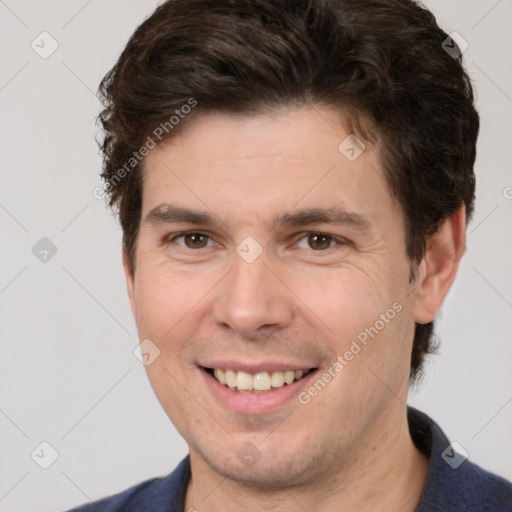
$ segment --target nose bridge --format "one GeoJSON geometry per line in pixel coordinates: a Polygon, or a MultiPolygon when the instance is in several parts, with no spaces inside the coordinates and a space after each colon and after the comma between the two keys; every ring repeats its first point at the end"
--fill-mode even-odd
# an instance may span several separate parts
{"type": "Polygon", "coordinates": [[[232,268],[223,284],[217,303],[215,320],[220,324],[226,325],[243,335],[249,337],[255,335],[260,327],[282,327],[290,322],[292,315],[290,302],[286,292],[286,287],[278,280],[268,266],[275,266],[268,259],[266,252],[262,251],[255,259],[244,257],[254,249],[249,246],[239,245],[234,255],[232,268]],[[247,248],[249,247],[249,251],[244,252],[247,248]]]}

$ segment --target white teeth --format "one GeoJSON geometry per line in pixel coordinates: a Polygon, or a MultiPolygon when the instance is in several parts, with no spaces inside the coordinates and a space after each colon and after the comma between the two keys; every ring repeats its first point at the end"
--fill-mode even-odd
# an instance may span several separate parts
{"type": "Polygon", "coordinates": [[[252,376],[248,373],[240,371],[238,373],[237,371],[236,382],[236,387],[240,390],[252,390],[253,388],[253,380],[252,376]]]}
{"type": "Polygon", "coordinates": [[[222,369],[215,369],[214,371],[214,375],[217,380],[222,384],[226,384],[226,378],[225,371],[222,369]]]}
{"type": "Polygon", "coordinates": [[[286,384],[292,384],[295,379],[295,372],[291,370],[284,372],[284,380],[286,384]]]}
{"type": "Polygon", "coordinates": [[[271,383],[272,387],[277,388],[282,387],[284,384],[284,376],[283,372],[279,371],[274,371],[272,374],[271,379],[271,383]]]}
{"type": "Polygon", "coordinates": [[[300,379],[310,370],[296,370],[265,372],[260,372],[254,375],[241,371],[237,372],[233,370],[216,368],[213,371],[214,376],[221,384],[225,385],[231,389],[235,389],[244,392],[263,392],[282,387],[286,384],[289,385],[295,381],[300,379]]]}
{"type": "Polygon", "coordinates": [[[253,389],[261,391],[267,391],[271,389],[271,378],[267,372],[263,372],[253,375],[253,389]]]}
{"type": "Polygon", "coordinates": [[[236,374],[237,373],[232,370],[226,370],[225,375],[226,385],[232,388],[236,388],[236,374]]]}

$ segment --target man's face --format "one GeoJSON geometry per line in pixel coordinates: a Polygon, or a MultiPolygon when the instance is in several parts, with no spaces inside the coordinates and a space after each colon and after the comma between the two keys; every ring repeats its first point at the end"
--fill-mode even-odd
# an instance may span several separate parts
{"type": "Polygon", "coordinates": [[[267,485],[299,483],[343,464],[353,464],[361,444],[389,442],[393,435],[392,419],[406,397],[414,322],[409,280],[410,265],[406,259],[403,214],[386,187],[376,147],[369,146],[356,160],[349,141],[339,147],[349,134],[333,109],[307,107],[247,118],[206,114],[190,123],[180,137],[150,152],[145,163],[142,213],[134,277],[128,272],[128,285],[141,341],[148,338],[161,352],[147,368],[151,384],[166,413],[189,445],[193,461],[201,461],[220,474],[242,481],[267,485]],[[264,388],[257,393],[231,389],[213,376],[212,369],[226,370],[241,388],[252,386],[264,388]],[[207,214],[202,218],[181,218],[172,207],[207,214]],[[290,385],[282,382],[294,375],[291,370],[310,371],[290,385]],[[330,213],[339,212],[337,220],[320,219],[330,213]]]}

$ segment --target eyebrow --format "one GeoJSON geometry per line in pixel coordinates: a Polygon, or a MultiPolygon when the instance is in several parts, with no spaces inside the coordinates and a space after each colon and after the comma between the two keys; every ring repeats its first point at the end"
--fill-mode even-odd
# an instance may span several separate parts
{"type": "MultiPolygon", "coordinates": [[[[278,227],[289,227],[316,224],[330,224],[351,227],[361,231],[368,231],[373,226],[368,217],[358,213],[349,211],[338,207],[326,208],[328,209],[316,208],[312,208],[304,209],[289,213],[278,214],[270,223],[270,229],[274,229],[278,227]]],[[[145,223],[152,224],[186,223],[208,227],[217,228],[224,224],[218,217],[207,211],[200,211],[164,203],[156,207],[149,211],[145,218],[145,223]]]]}

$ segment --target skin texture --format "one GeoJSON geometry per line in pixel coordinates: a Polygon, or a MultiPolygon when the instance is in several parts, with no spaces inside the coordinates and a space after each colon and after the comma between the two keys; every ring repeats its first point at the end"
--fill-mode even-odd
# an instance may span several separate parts
{"type": "Polygon", "coordinates": [[[199,510],[300,510],[414,510],[425,482],[429,461],[415,449],[407,429],[406,404],[414,322],[426,323],[435,317],[455,277],[460,258],[447,256],[447,246],[458,255],[464,244],[466,224],[463,207],[445,222],[430,242],[415,283],[409,283],[410,263],[406,258],[403,213],[384,182],[377,145],[369,145],[355,161],[349,161],[337,147],[349,134],[335,110],[317,105],[291,108],[251,117],[210,114],[194,118],[179,137],[151,151],[145,162],[142,215],[134,273],[124,255],[128,290],[141,341],[148,338],[160,349],[160,355],[147,369],[150,382],[164,410],[189,445],[192,469],[185,510],[193,507],[199,510]],[[270,413],[239,413],[224,406],[206,382],[200,366],[213,358],[251,364],[270,361],[317,370],[320,377],[366,328],[371,326],[397,302],[402,308],[307,405],[294,397],[270,413]],[[273,217],[301,209],[339,207],[368,217],[371,226],[365,231],[346,225],[321,224],[271,227],[273,217]],[[147,221],[148,212],[165,203],[208,212],[221,221],[218,227],[206,227],[188,222],[172,223],[147,221]],[[247,236],[253,237],[264,250],[254,262],[248,264],[235,250],[247,236]],[[249,442],[261,458],[249,466],[236,454],[249,442]],[[208,238],[191,239],[173,238],[186,231],[200,232],[208,238]],[[321,232],[334,238],[317,242],[308,235],[321,232]]]}

